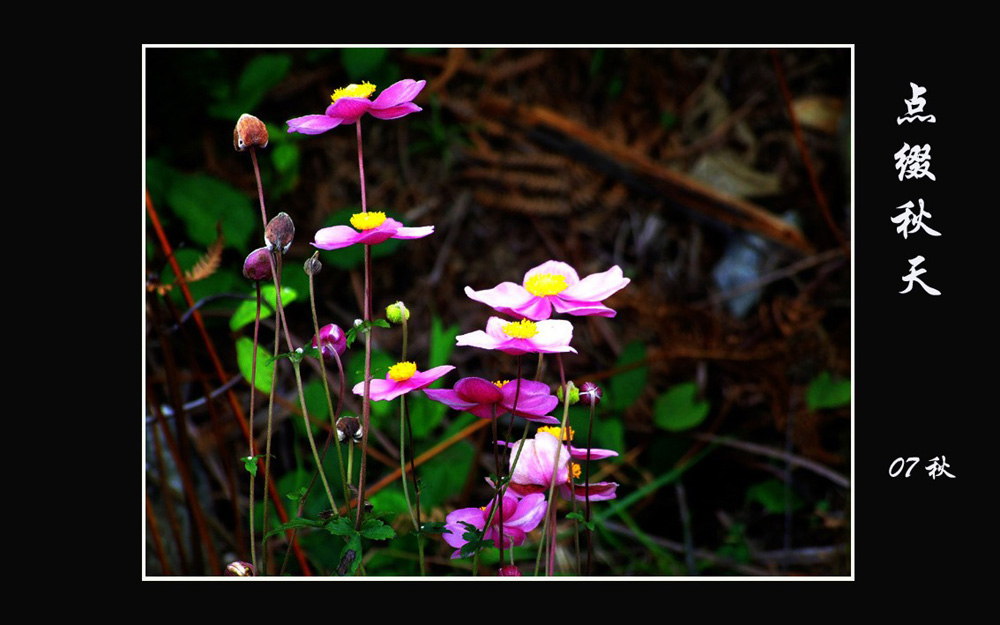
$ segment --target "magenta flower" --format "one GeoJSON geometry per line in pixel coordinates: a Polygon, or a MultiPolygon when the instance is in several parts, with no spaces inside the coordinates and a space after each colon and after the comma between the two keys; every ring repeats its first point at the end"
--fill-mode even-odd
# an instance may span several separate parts
{"type": "MultiPolygon", "coordinates": [[[[526,496],[519,500],[512,496],[504,496],[501,508],[495,515],[483,536],[483,540],[493,540],[495,547],[500,539],[499,527],[501,516],[503,520],[503,535],[501,547],[505,549],[523,544],[528,533],[536,527],[544,517],[546,509],[545,496],[539,493],[526,496]]],[[[462,536],[471,530],[464,524],[468,523],[480,531],[484,529],[493,505],[492,500],[487,506],[480,508],[467,508],[456,510],[447,515],[443,538],[451,546],[456,548],[451,557],[462,558],[461,549],[468,541],[462,536]]]]}
{"type": "Polygon", "coordinates": [[[356,123],[366,112],[379,119],[394,119],[423,110],[412,102],[427,83],[423,80],[404,79],[388,87],[373,100],[368,99],[377,87],[367,82],[338,89],[331,96],[332,102],[323,115],[308,115],[288,120],[288,133],[295,132],[310,135],[320,134],[345,123],[356,123]]]}
{"type": "Polygon", "coordinates": [[[496,349],[512,355],[519,355],[527,353],[554,353],[567,352],[578,353],[575,349],[569,346],[573,332],[572,324],[564,320],[544,320],[536,322],[525,319],[519,321],[507,322],[497,317],[489,317],[485,331],[479,330],[456,337],[458,346],[470,346],[486,349],[496,349]]]}
{"type": "Polygon", "coordinates": [[[486,304],[499,312],[513,316],[537,320],[550,319],[552,311],[579,316],[591,315],[614,318],[616,311],[599,303],[630,283],[617,265],[602,273],[593,274],[581,280],[575,270],[568,264],[552,260],[544,263],[530,270],[525,275],[522,286],[511,282],[504,282],[494,288],[475,292],[468,285],[464,292],[472,299],[486,304]]]}
{"type": "Polygon", "coordinates": [[[315,239],[311,244],[315,247],[326,250],[334,250],[344,248],[356,244],[373,245],[381,243],[391,238],[400,239],[415,239],[427,236],[434,231],[434,226],[414,227],[404,227],[402,223],[388,217],[382,212],[369,211],[355,214],[349,219],[354,228],[346,226],[334,226],[323,228],[316,232],[315,239]]]}
{"type": "MultiPolygon", "coordinates": [[[[556,484],[562,496],[568,499],[572,496],[579,501],[586,500],[585,484],[574,483],[572,479],[580,477],[581,467],[571,459],[586,459],[588,450],[577,448],[563,443],[559,438],[572,440],[573,432],[571,427],[567,435],[560,436],[561,429],[556,427],[539,427],[534,438],[526,440],[515,465],[516,449],[521,443],[509,443],[508,446],[515,450],[510,455],[510,462],[513,466],[509,488],[517,496],[548,492],[555,472],[556,484]],[[558,471],[556,461],[558,451],[558,471]]],[[[590,501],[615,499],[617,483],[602,482],[589,484],[590,501]]],[[[589,449],[591,460],[617,456],[618,452],[602,449],[589,449]]]]}
{"type": "MultiPolygon", "coordinates": [[[[401,362],[390,367],[385,379],[372,379],[370,385],[370,399],[376,401],[391,400],[411,391],[425,388],[456,367],[449,365],[436,367],[424,372],[418,371],[414,362],[401,362]]],[[[353,387],[354,394],[364,396],[364,382],[360,382],[353,387]]]]}
{"type": "MultiPolygon", "coordinates": [[[[335,324],[329,324],[320,328],[318,335],[321,348],[321,354],[325,360],[334,360],[334,353],[341,355],[346,351],[347,345],[345,333],[340,327],[335,324]]],[[[315,335],[310,344],[313,348],[317,347],[317,338],[315,335]]]]}
{"type": "Polygon", "coordinates": [[[519,391],[517,380],[494,383],[479,377],[468,377],[460,380],[455,384],[453,389],[425,389],[424,393],[432,399],[458,410],[463,410],[483,419],[488,419],[511,412],[514,408],[515,392],[518,396],[515,415],[536,422],[558,424],[558,419],[546,415],[556,407],[558,400],[544,383],[521,379],[519,391]]]}

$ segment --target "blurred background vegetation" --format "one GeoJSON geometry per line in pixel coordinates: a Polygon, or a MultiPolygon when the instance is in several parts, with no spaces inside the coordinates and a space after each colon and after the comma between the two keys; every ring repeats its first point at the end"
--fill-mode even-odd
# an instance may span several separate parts
{"type": "MultiPolygon", "coordinates": [[[[250,394],[248,358],[253,328],[253,286],[241,274],[243,258],[263,240],[250,155],[232,150],[232,127],[243,112],[265,121],[271,143],[258,153],[268,214],[289,213],[297,231],[283,274],[290,331],[300,346],[313,336],[304,263],[317,228],[342,223],[361,206],[354,127],[310,137],[286,132],[286,119],[324,111],[335,88],[366,79],[381,89],[404,77],[428,82],[416,101],[424,111],[395,121],[362,120],[368,205],[410,225],[436,225],[434,236],[414,242],[391,241],[373,248],[375,311],[401,298],[412,311],[409,351],[421,369],[448,363],[459,369],[442,382],[448,387],[460,377],[514,378],[513,358],[469,348],[454,349],[454,336],[482,328],[491,312],[462,292],[522,279],[525,271],[551,258],[568,262],[584,276],[619,264],[632,283],[607,301],[618,317],[574,319],[576,354],[564,359],[570,380],[598,382],[606,392],[598,410],[593,446],[618,450],[619,457],[595,463],[596,478],[619,482],[618,500],[596,504],[595,573],[602,575],[850,575],[851,330],[849,49],[331,49],[147,48],[145,69],[146,269],[146,574],[217,574],[228,560],[248,559],[248,475],[239,459],[249,451],[231,398],[247,416],[250,394]],[[212,261],[189,289],[227,378],[221,380],[151,223],[153,213],[183,272],[212,261]]],[[[487,502],[492,453],[485,429],[454,437],[477,419],[414,395],[410,404],[417,454],[452,441],[421,466],[423,518],[440,522],[449,511],[487,502]]],[[[279,365],[272,473],[290,516],[313,466],[287,362],[279,365]]],[[[361,251],[321,252],[324,269],[317,279],[318,321],[348,327],[361,315],[361,251]]],[[[375,509],[387,512],[400,537],[367,549],[365,569],[371,575],[417,575],[416,548],[397,479],[370,496],[375,509]]],[[[370,484],[398,469],[398,405],[374,403],[370,484]]],[[[335,574],[342,543],[330,533],[299,531],[302,558],[289,558],[288,574],[335,574]]],[[[306,370],[306,397],[316,436],[324,440],[330,423],[318,371],[306,370]]],[[[469,561],[449,561],[450,547],[435,539],[428,547],[432,575],[469,574],[469,561]]],[[[374,333],[376,373],[396,360],[402,335],[394,328],[374,333]]],[[[350,390],[363,366],[363,347],[356,343],[344,360],[350,390]]],[[[256,393],[254,433],[262,450],[267,391],[256,393]]],[[[324,508],[322,489],[313,488],[302,514],[314,519],[324,508]]],[[[578,433],[586,430],[587,410],[574,406],[570,419],[578,433]]],[[[270,542],[279,566],[287,546],[281,536],[270,542]]],[[[333,452],[327,473],[335,494],[340,489],[333,452]]],[[[360,404],[348,390],[343,414],[358,414],[360,404]]],[[[271,316],[261,329],[262,345],[273,340],[271,316]]],[[[543,381],[558,383],[558,372],[547,362],[543,381]]],[[[517,562],[534,561],[534,549],[526,549],[517,562]]],[[[571,561],[570,540],[560,550],[571,561]]]]}

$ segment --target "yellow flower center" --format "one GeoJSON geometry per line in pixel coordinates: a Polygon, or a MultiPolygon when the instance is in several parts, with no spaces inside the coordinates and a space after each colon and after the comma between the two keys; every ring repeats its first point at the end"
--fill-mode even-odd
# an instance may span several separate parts
{"type": "Polygon", "coordinates": [[[389,377],[396,382],[401,382],[409,379],[416,373],[417,369],[415,363],[411,362],[400,362],[390,367],[388,373],[389,377]]]}
{"type": "Polygon", "coordinates": [[[550,434],[561,440],[568,441],[572,441],[574,435],[574,431],[571,427],[567,427],[565,433],[560,427],[554,426],[539,426],[536,432],[545,432],[550,434]]]}
{"type": "Polygon", "coordinates": [[[376,86],[366,81],[361,84],[353,84],[335,90],[331,97],[332,103],[343,97],[356,97],[367,98],[376,90],[376,86]]]}
{"type": "Polygon", "coordinates": [[[581,466],[577,463],[571,463],[571,470],[572,476],[575,480],[581,476],[581,466]]]}
{"type": "Polygon", "coordinates": [[[535,274],[526,281],[525,288],[532,294],[540,297],[558,294],[568,288],[565,276],[558,274],[535,274]]]}
{"type": "Polygon", "coordinates": [[[520,321],[512,322],[503,325],[502,329],[504,333],[513,338],[524,339],[528,339],[533,337],[537,334],[538,330],[535,323],[529,320],[525,319],[520,321]]]}
{"type": "Polygon", "coordinates": [[[502,389],[503,386],[509,382],[511,381],[509,380],[502,380],[498,381],[494,381],[493,384],[502,389]]]}
{"type": "Polygon", "coordinates": [[[350,222],[357,230],[364,231],[372,229],[381,225],[386,221],[386,216],[384,212],[369,211],[355,214],[350,218],[350,222]]]}

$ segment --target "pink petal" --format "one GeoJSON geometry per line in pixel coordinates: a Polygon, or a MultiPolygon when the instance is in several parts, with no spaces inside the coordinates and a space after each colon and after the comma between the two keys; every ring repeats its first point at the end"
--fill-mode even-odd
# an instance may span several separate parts
{"type": "Polygon", "coordinates": [[[434,226],[425,226],[421,227],[399,227],[391,238],[400,239],[415,239],[427,236],[434,232],[434,226]]]}
{"type": "Polygon", "coordinates": [[[421,389],[431,384],[451,371],[456,367],[449,365],[442,365],[423,372],[418,371],[409,379],[405,381],[411,390],[421,389]]]}
{"type": "Polygon", "coordinates": [[[411,113],[420,112],[422,108],[410,102],[407,102],[396,106],[384,109],[371,108],[368,112],[374,117],[385,120],[398,119],[411,113]]]}
{"type": "MultiPolygon", "coordinates": [[[[401,384],[389,379],[380,379],[376,378],[371,380],[370,389],[370,400],[377,401],[392,400],[410,390],[401,384]]],[[[364,383],[363,381],[356,384],[352,389],[355,394],[363,397],[364,391],[364,383]]]]}
{"type": "MultiPolygon", "coordinates": [[[[619,456],[618,452],[611,450],[592,448],[590,450],[590,459],[593,460],[619,456]]],[[[577,448],[570,445],[570,453],[573,458],[580,459],[587,459],[587,448],[577,448]]]]}
{"type": "Polygon", "coordinates": [[[525,532],[530,532],[538,525],[543,518],[547,507],[544,494],[536,493],[528,495],[519,501],[515,512],[509,519],[505,518],[504,521],[505,530],[509,526],[518,528],[525,532]]]}
{"type": "Polygon", "coordinates": [[[615,310],[598,303],[569,300],[557,296],[552,298],[553,302],[552,304],[556,311],[563,314],[568,314],[578,316],[590,316],[613,317],[617,314],[615,310]]]}
{"type": "Polygon", "coordinates": [[[359,233],[351,227],[338,225],[320,229],[314,236],[313,246],[321,249],[330,250],[340,249],[357,243],[360,237],[359,233]]]}
{"type": "Polygon", "coordinates": [[[381,92],[372,103],[372,108],[380,109],[384,110],[412,100],[419,94],[426,84],[426,80],[415,81],[412,79],[403,79],[391,85],[381,92]]]}
{"type": "Polygon", "coordinates": [[[337,118],[332,118],[325,115],[308,115],[288,120],[288,133],[297,132],[308,135],[314,135],[322,133],[341,124],[341,119],[337,118]]]}
{"type": "Polygon", "coordinates": [[[550,301],[555,297],[541,297],[533,296],[526,304],[511,311],[511,314],[518,317],[524,317],[533,320],[542,320],[549,319],[552,314],[552,304],[550,301]]]}
{"type": "Polygon", "coordinates": [[[573,326],[569,321],[561,320],[545,320],[537,322],[538,333],[529,340],[535,345],[537,351],[548,353],[570,352],[577,353],[575,349],[569,346],[573,333],[573,326]]]}
{"type": "Polygon", "coordinates": [[[483,330],[478,330],[473,332],[457,336],[456,341],[456,346],[468,346],[477,347],[483,349],[496,349],[499,343],[496,338],[489,336],[483,330]]]}
{"type": "Polygon", "coordinates": [[[328,106],[325,112],[327,116],[340,119],[342,123],[351,123],[355,122],[369,110],[373,103],[366,98],[352,97],[342,97],[328,106]]]}
{"type": "Polygon", "coordinates": [[[520,285],[510,282],[504,282],[492,289],[475,291],[466,285],[464,293],[471,299],[485,304],[502,313],[514,316],[522,316],[515,312],[515,309],[527,306],[535,297],[528,292],[520,285]]]}
{"type": "Polygon", "coordinates": [[[423,392],[433,400],[444,404],[454,409],[461,410],[467,410],[475,406],[475,403],[464,400],[452,389],[424,389],[423,392]]]}
{"type": "Polygon", "coordinates": [[[525,275],[523,284],[526,285],[529,278],[537,274],[555,274],[564,276],[566,280],[567,285],[573,285],[580,281],[577,273],[574,268],[566,263],[558,261],[550,260],[528,271],[525,275]]]}
{"type": "Polygon", "coordinates": [[[629,284],[630,280],[624,277],[621,269],[617,265],[604,272],[590,275],[560,293],[559,297],[568,300],[580,302],[597,302],[605,299],[629,284]]]}
{"type": "MultiPolygon", "coordinates": [[[[602,501],[616,498],[616,493],[617,483],[610,482],[590,483],[589,492],[589,497],[590,501],[602,501]]],[[[579,501],[586,501],[586,487],[582,484],[573,484],[572,489],[575,499],[579,501]]],[[[569,485],[565,485],[561,489],[561,493],[565,498],[569,498],[569,485]]]]}
{"type": "Polygon", "coordinates": [[[503,396],[501,389],[491,382],[482,378],[474,377],[469,377],[459,380],[454,387],[455,391],[463,398],[477,404],[493,404],[499,402],[503,396]]]}

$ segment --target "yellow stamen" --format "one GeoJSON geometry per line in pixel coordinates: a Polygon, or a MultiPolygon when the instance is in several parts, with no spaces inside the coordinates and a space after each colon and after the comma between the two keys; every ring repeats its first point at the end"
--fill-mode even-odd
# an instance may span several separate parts
{"type": "Polygon", "coordinates": [[[332,103],[343,97],[355,97],[368,98],[376,90],[376,86],[366,81],[361,84],[353,84],[335,90],[331,97],[332,103]]]}
{"type": "Polygon", "coordinates": [[[568,441],[572,441],[574,435],[574,431],[571,427],[567,427],[565,433],[560,427],[554,426],[539,426],[536,432],[546,432],[561,440],[568,441]]]}
{"type": "Polygon", "coordinates": [[[355,214],[350,218],[350,222],[357,230],[364,231],[375,228],[383,224],[386,220],[386,216],[384,212],[369,211],[355,214]]]}
{"type": "Polygon", "coordinates": [[[580,464],[576,463],[571,463],[571,472],[574,479],[581,477],[581,468],[580,464]]]}
{"type": "Polygon", "coordinates": [[[513,338],[524,339],[528,339],[533,337],[537,334],[538,330],[535,323],[529,320],[525,319],[520,321],[507,323],[503,325],[502,329],[504,333],[513,338]]]}
{"type": "Polygon", "coordinates": [[[525,289],[535,296],[543,297],[544,296],[555,295],[565,290],[568,287],[565,276],[558,274],[536,274],[527,279],[525,285],[525,289]]]}
{"type": "Polygon", "coordinates": [[[416,373],[417,369],[415,363],[411,362],[400,362],[390,367],[388,373],[389,377],[396,382],[401,382],[409,379],[416,373]]]}
{"type": "Polygon", "coordinates": [[[494,381],[493,384],[497,386],[499,388],[501,388],[511,380],[501,380],[499,381],[494,381]]]}

